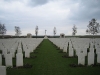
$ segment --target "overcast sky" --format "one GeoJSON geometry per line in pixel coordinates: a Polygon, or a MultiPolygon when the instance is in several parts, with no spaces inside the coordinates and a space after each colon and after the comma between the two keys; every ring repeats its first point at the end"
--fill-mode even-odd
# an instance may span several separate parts
{"type": "Polygon", "coordinates": [[[36,24],[39,28],[39,32],[38,35],[44,35],[45,33],[45,28],[47,31],[47,35],[53,35],[53,30],[55,26],[57,30],[57,35],[60,35],[60,33],[64,33],[66,35],[72,35],[72,28],[74,24],[76,25],[77,29],[77,34],[75,35],[85,35],[86,33],[87,25],[88,25],[90,20],[93,18],[97,19],[97,22],[100,23],[100,0],[0,0],[0,23],[4,23],[7,29],[7,35],[15,35],[15,31],[14,28],[15,26],[19,26],[21,28],[22,34],[22,35],[26,35],[28,33],[32,33],[30,34],[35,35],[35,30],[36,24]]]}

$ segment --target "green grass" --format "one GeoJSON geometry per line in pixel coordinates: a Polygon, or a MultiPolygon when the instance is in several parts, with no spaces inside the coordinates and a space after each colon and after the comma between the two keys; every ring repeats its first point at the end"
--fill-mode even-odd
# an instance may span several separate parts
{"type": "MultiPolygon", "coordinates": [[[[63,58],[62,56],[66,54],[67,53],[59,53],[59,50],[57,50],[56,46],[55,46],[48,40],[44,40],[40,45],[35,51],[39,53],[31,53],[31,56],[37,56],[37,57],[33,59],[31,58],[25,58],[24,60],[24,64],[28,63],[33,65],[33,66],[30,70],[29,68],[25,69],[27,68],[17,69],[7,69],[7,75],[100,75],[100,67],[70,67],[69,64],[74,63],[78,64],[77,63],[77,58],[63,58]]],[[[15,63],[15,58],[14,60],[14,65],[15,63]]]]}

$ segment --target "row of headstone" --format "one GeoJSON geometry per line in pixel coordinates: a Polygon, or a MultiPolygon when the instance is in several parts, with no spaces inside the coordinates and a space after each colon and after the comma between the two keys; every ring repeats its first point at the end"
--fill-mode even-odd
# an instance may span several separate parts
{"type": "MultiPolygon", "coordinates": [[[[85,65],[85,54],[83,53],[78,53],[78,64],[85,65]]],[[[87,60],[88,58],[88,65],[93,65],[94,63],[94,55],[95,57],[94,53],[90,52],[88,54],[87,60]]],[[[97,56],[97,61],[99,64],[100,62],[98,62],[98,58],[100,58],[100,57],[97,56]]]]}
{"type": "Polygon", "coordinates": [[[42,42],[42,38],[41,40],[36,40],[38,39],[32,40],[31,38],[31,41],[25,41],[27,42],[23,41],[22,40],[23,48],[24,53],[25,51],[25,56],[26,58],[30,58],[30,53],[33,52],[34,52],[34,51],[38,45],[42,42]],[[32,41],[33,41],[33,42],[32,43],[32,41]]]}
{"type": "MultiPolygon", "coordinates": [[[[0,42],[1,45],[3,43],[5,44],[1,46],[2,54],[0,54],[0,64],[2,67],[2,59],[4,56],[5,60],[5,64],[8,68],[9,66],[13,67],[13,58],[17,57],[16,58],[16,66],[18,67],[19,66],[23,66],[23,52],[25,52],[25,57],[30,58],[30,53],[34,51],[37,46],[42,42],[43,38],[41,39],[19,39],[21,40],[17,39],[17,41],[15,38],[15,42],[13,39],[12,45],[13,43],[12,47],[10,44],[10,47],[12,48],[8,49],[8,45],[6,49],[5,42],[7,42],[3,40],[2,43],[0,42]]],[[[10,40],[9,44],[11,42],[11,38],[10,40]]]]}
{"type": "MultiPolygon", "coordinates": [[[[6,54],[5,61],[6,68],[7,67],[13,67],[13,65],[12,54],[6,54]]],[[[17,53],[16,56],[16,67],[21,66],[23,66],[23,54],[21,53],[17,53]]],[[[0,66],[2,66],[2,55],[0,53],[0,66]]]]}
{"type": "Polygon", "coordinates": [[[37,40],[29,39],[28,38],[27,41],[23,43],[21,40],[25,40],[24,41],[27,39],[22,39],[19,41],[19,39],[13,39],[13,42],[10,38],[10,40],[6,40],[2,39],[4,40],[0,40],[0,50],[2,50],[2,54],[0,54],[0,75],[6,75],[6,67],[13,67],[13,58],[17,57],[16,58],[16,67],[21,66],[23,66],[23,52],[25,52],[25,57],[30,58],[30,52],[33,52],[37,46],[41,43],[43,39],[39,39],[39,41],[37,40]],[[5,66],[2,66],[2,60],[3,56],[5,59],[5,66]],[[25,43],[29,41],[30,40],[30,43],[25,43]]]}
{"type": "MultiPolygon", "coordinates": [[[[77,51],[78,60],[78,64],[86,65],[85,64],[85,58],[87,55],[88,65],[93,65],[96,58],[95,59],[95,55],[94,51],[91,51],[87,53],[87,50],[82,51],[78,52],[77,51]]],[[[100,52],[98,52],[97,55],[97,63],[100,63],[100,52]]]]}
{"type": "Polygon", "coordinates": [[[63,38],[49,38],[50,41],[54,43],[52,44],[55,44],[58,48],[63,49],[64,49],[65,45],[68,45],[69,39],[63,38]]]}
{"type": "MultiPolygon", "coordinates": [[[[73,57],[74,56],[74,50],[76,54],[75,55],[78,56],[78,64],[80,64],[84,65],[85,63],[85,58],[87,55],[88,59],[88,65],[90,65],[94,64],[94,60],[96,59],[94,56],[95,56],[94,50],[95,50],[93,43],[93,40],[91,43],[91,39],[86,39],[88,38],[83,39],[77,38],[70,39],[66,38],[65,40],[65,38],[61,39],[56,38],[52,38],[48,39],[52,42],[54,43],[52,44],[54,44],[59,47],[61,47],[59,48],[64,50],[62,51],[67,53],[68,52],[68,56],[71,57],[73,57]],[[89,49],[89,52],[86,50],[89,49]],[[59,43],[61,44],[56,44],[59,43]],[[67,41],[67,45],[66,43],[67,41]],[[68,45],[69,43],[69,47],[68,45]],[[69,51],[67,51],[68,49],[69,51]]],[[[98,47],[94,46],[96,47],[97,60],[97,63],[100,63],[100,47],[98,47]]]]}
{"type": "MultiPolygon", "coordinates": [[[[9,44],[6,44],[6,45],[8,45],[6,49],[6,46],[3,46],[2,49],[1,49],[5,58],[5,54],[7,54],[9,52],[9,53],[12,53],[13,57],[15,57],[15,52],[17,52],[17,53],[23,53],[24,50],[26,50],[26,49],[22,49],[22,44],[24,44],[25,43],[27,45],[27,50],[29,50],[30,52],[33,52],[39,44],[40,44],[43,39],[39,39],[39,41],[35,39],[33,40],[33,39],[27,39],[27,41],[23,43],[23,41],[25,41],[26,39],[21,39],[21,40],[19,40],[19,41],[17,40],[17,42],[13,42],[13,44],[12,47],[10,46],[12,48],[8,49],[9,44]],[[29,43],[26,43],[27,42],[29,41],[29,43]],[[34,42],[34,41],[36,41],[34,42]],[[22,40],[22,41],[21,41],[22,40]],[[17,50],[17,51],[16,51],[17,50]]],[[[4,43],[4,42],[3,42],[4,43]]],[[[9,42],[10,43],[10,42],[9,42]]],[[[5,45],[5,44],[4,44],[5,45]]],[[[27,52],[27,51],[26,52],[27,52]]]]}

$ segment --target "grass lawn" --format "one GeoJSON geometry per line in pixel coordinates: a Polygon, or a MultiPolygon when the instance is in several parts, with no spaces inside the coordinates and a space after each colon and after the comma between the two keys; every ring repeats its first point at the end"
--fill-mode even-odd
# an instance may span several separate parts
{"type": "MultiPolygon", "coordinates": [[[[78,64],[77,63],[77,58],[65,58],[61,57],[66,53],[59,53],[59,50],[57,50],[56,46],[55,46],[48,40],[43,40],[43,41],[40,45],[35,51],[39,53],[31,53],[31,56],[38,56],[35,58],[24,58],[24,64],[28,63],[33,65],[33,67],[32,68],[28,68],[12,69],[7,69],[7,75],[100,75],[100,67],[89,67],[91,66],[87,67],[70,67],[69,64],[74,63],[78,64]]],[[[15,63],[15,59],[13,59],[14,65],[15,63]]]]}

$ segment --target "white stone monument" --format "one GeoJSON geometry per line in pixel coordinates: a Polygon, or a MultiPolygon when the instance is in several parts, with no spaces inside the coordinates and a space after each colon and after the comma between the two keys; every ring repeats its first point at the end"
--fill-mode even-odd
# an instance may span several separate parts
{"type": "Polygon", "coordinates": [[[94,64],[94,53],[93,52],[89,52],[88,55],[88,65],[90,65],[94,64]]]}
{"type": "Polygon", "coordinates": [[[46,34],[47,29],[46,31],[45,29],[45,34],[44,39],[48,39],[47,35],[46,34]]]}
{"type": "Polygon", "coordinates": [[[85,64],[85,54],[84,53],[80,53],[79,51],[78,56],[78,64],[86,65],[85,64]]]}
{"type": "Polygon", "coordinates": [[[87,55],[87,48],[83,48],[83,52],[85,55],[86,57],[87,55]]]}
{"type": "Polygon", "coordinates": [[[61,48],[59,49],[63,49],[62,44],[62,42],[61,41],[59,46],[61,48]]]}
{"type": "Polygon", "coordinates": [[[94,48],[90,48],[90,52],[93,52],[94,54],[94,48]]]}
{"type": "Polygon", "coordinates": [[[75,50],[76,54],[74,55],[78,56],[78,52],[80,52],[80,48],[76,48],[75,50]]]}
{"type": "Polygon", "coordinates": [[[25,56],[26,58],[30,58],[30,49],[26,49],[25,52],[25,56]]]}
{"type": "Polygon", "coordinates": [[[5,59],[7,53],[7,49],[5,49],[7,48],[3,49],[3,55],[5,59]]]}
{"type": "Polygon", "coordinates": [[[64,52],[68,53],[67,52],[67,45],[65,45],[63,51],[64,52]]]}
{"type": "Polygon", "coordinates": [[[18,67],[19,66],[23,66],[23,54],[21,53],[17,53],[16,56],[16,66],[18,67]]]}
{"type": "Polygon", "coordinates": [[[22,53],[22,48],[18,48],[17,51],[17,53],[22,53]]]}
{"type": "Polygon", "coordinates": [[[5,63],[7,67],[12,66],[13,66],[12,61],[12,54],[6,54],[5,61],[5,63]]]}
{"type": "Polygon", "coordinates": [[[97,55],[99,51],[100,53],[100,48],[96,48],[96,53],[97,55]]]}
{"type": "Polygon", "coordinates": [[[74,51],[72,47],[69,47],[69,57],[73,57],[74,55],[74,51]]]}
{"type": "Polygon", "coordinates": [[[2,55],[0,53],[0,66],[2,66],[2,55]]]}
{"type": "Polygon", "coordinates": [[[29,45],[28,48],[29,51],[32,52],[33,52],[33,45],[29,45]]]}
{"type": "Polygon", "coordinates": [[[36,48],[36,45],[34,43],[33,48],[33,52],[36,48]]]}
{"type": "Polygon", "coordinates": [[[6,66],[0,66],[0,75],[6,75],[6,66]]]}
{"type": "Polygon", "coordinates": [[[97,55],[97,63],[100,63],[100,52],[98,52],[97,55]]]}
{"type": "Polygon", "coordinates": [[[13,59],[15,56],[15,52],[14,48],[11,48],[10,54],[11,52],[12,54],[13,59]]]}

